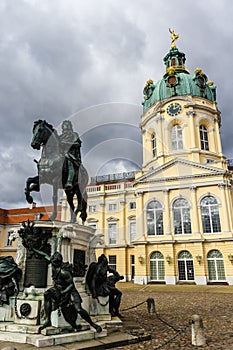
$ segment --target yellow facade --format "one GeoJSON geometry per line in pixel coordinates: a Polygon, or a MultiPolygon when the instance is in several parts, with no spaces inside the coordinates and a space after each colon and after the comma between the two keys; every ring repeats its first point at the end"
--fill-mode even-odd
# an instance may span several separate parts
{"type": "MultiPolygon", "coordinates": [[[[87,224],[96,228],[96,234],[102,234],[104,242],[97,250],[97,255],[103,253],[108,257],[110,264],[116,268],[119,273],[125,276],[125,280],[133,280],[137,284],[156,283],[174,284],[179,283],[193,283],[197,284],[218,283],[233,284],[233,228],[232,211],[233,207],[232,186],[232,174],[229,170],[222,149],[219,129],[221,120],[217,104],[206,98],[190,94],[161,99],[147,108],[141,118],[143,162],[141,171],[135,173],[134,178],[108,181],[98,181],[88,186],[88,217],[87,224]],[[178,109],[172,114],[175,105],[178,109]]],[[[62,220],[69,220],[69,215],[67,206],[63,202],[62,220]]]]}

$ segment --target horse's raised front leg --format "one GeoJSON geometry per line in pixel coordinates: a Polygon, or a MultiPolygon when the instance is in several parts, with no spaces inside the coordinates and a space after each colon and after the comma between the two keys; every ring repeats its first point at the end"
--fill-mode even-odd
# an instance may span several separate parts
{"type": "Polygon", "coordinates": [[[26,182],[25,193],[26,199],[29,204],[33,203],[33,198],[30,194],[30,192],[34,191],[39,192],[40,190],[39,180],[39,176],[38,175],[34,177],[29,177],[26,182]]]}

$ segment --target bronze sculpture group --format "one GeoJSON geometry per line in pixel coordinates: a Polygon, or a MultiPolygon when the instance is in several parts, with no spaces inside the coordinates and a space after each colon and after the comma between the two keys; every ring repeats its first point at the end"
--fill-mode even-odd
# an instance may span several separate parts
{"type": "MultiPolygon", "coordinates": [[[[51,312],[59,309],[63,315],[65,320],[71,325],[73,331],[77,331],[81,329],[80,325],[76,324],[78,314],[98,332],[102,332],[102,328],[97,324],[93,322],[87,311],[82,306],[82,299],[73,281],[74,270],[74,266],[67,262],[63,262],[63,257],[58,251],[51,255],[51,248],[48,239],[51,238],[51,232],[44,228],[38,227],[28,220],[27,222],[23,223],[22,228],[18,231],[21,238],[23,246],[26,248],[27,254],[26,264],[34,256],[38,264],[40,259],[45,260],[52,266],[52,274],[53,286],[47,289],[44,293],[44,306],[45,320],[43,324],[39,329],[39,332],[52,325],[51,318],[51,312]]],[[[86,284],[93,298],[99,300],[99,296],[109,297],[109,313],[113,316],[123,317],[119,311],[122,293],[116,288],[115,283],[124,278],[118,272],[110,267],[106,256],[102,253],[97,262],[90,263],[86,276],[86,284]]],[[[0,304],[9,303],[9,297],[19,293],[19,289],[18,285],[22,272],[14,261],[12,257],[0,257],[0,304]]],[[[30,280],[36,283],[41,283],[41,281],[35,280],[31,276],[30,280]]],[[[25,278],[27,270],[25,271],[24,284],[26,280],[25,278]]],[[[41,275],[45,274],[41,271],[41,275]]]]}
{"type": "Polygon", "coordinates": [[[57,216],[58,188],[64,189],[71,212],[71,222],[75,222],[78,211],[83,222],[85,222],[87,215],[86,211],[87,207],[87,198],[86,187],[88,183],[88,174],[81,161],[81,154],[80,150],[81,146],[81,141],[77,133],[73,131],[72,123],[68,120],[64,121],[62,125],[62,134],[58,135],[57,131],[53,127],[53,126],[44,120],[39,120],[34,122],[33,131],[33,137],[31,143],[32,148],[39,150],[42,148],[42,152],[40,160],[36,161],[37,165],[38,175],[27,178],[25,191],[26,199],[29,203],[34,202],[30,192],[34,191],[39,192],[41,184],[49,184],[53,186],[53,212],[49,220],[55,220],[57,216]],[[75,194],[77,196],[78,204],[76,209],[74,206],[73,200],[75,194]]]}
{"type": "MultiPolygon", "coordinates": [[[[86,219],[87,199],[86,187],[88,182],[88,174],[81,161],[81,141],[78,134],[74,131],[71,123],[68,119],[62,123],[62,132],[60,136],[52,125],[43,120],[34,122],[31,146],[38,150],[42,148],[41,159],[37,163],[38,174],[27,179],[25,191],[26,199],[29,203],[33,202],[31,191],[40,191],[40,185],[45,183],[53,185],[53,212],[49,220],[55,220],[57,213],[58,188],[64,189],[71,211],[71,221],[75,222],[78,211],[83,223],[86,219]],[[78,204],[76,210],[73,201],[74,195],[77,195],[78,204]]],[[[48,264],[52,265],[52,274],[53,286],[47,289],[44,294],[44,305],[45,321],[39,329],[39,332],[52,325],[51,318],[52,311],[59,309],[73,330],[77,331],[82,328],[76,324],[78,314],[98,332],[102,331],[101,327],[93,322],[89,314],[82,306],[82,299],[73,281],[74,271],[74,265],[64,261],[62,256],[58,251],[51,255],[51,247],[48,241],[52,236],[51,230],[36,226],[28,220],[17,233],[22,240],[22,244],[26,249],[26,263],[24,279],[24,286],[47,287],[47,281],[48,264]],[[39,276],[32,276],[32,266],[36,266],[40,271],[39,276]]],[[[100,296],[109,297],[109,311],[112,316],[124,317],[119,312],[122,293],[114,285],[124,277],[110,267],[106,257],[103,253],[98,259],[98,262],[91,262],[86,275],[86,284],[93,298],[99,300],[100,296]]],[[[0,305],[9,304],[9,298],[16,293],[16,303],[19,290],[19,283],[22,273],[12,257],[0,257],[0,305]]]]}
{"type": "MultiPolygon", "coordinates": [[[[52,266],[52,277],[54,285],[44,293],[44,307],[46,318],[44,324],[40,327],[40,331],[47,327],[51,326],[51,312],[59,308],[60,308],[65,320],[72,326],[73,330],[80,330],[80,326],[76,324],[76,320],[78,314],[98,332],[103,331],[100,326],[93,322],[87,311],[82,306],[82,300],[80,295],[73,282],[72,269],[72,265],[67,262],[64,263],[62,256],[59,252],[55,252],[51,257],[41,251],[34,249],[35,252],[43,256],[52,266]]],[[[109,313],[113,316],[123,317],[119,311],[122,293],[115,286],[116,282],[124,278],[108,266],[108,261],[105,255],[103,253],[99,258],[97,263],[94,262],[90,264],[86,277],[86,282],[89,288],[95,288],[90,290],[93,298],[98,299],[99,296],[109,296],[109,313]],[[113,273],[107,277],[107,272],[113,273]],[[95,284],[90,283],[90,278],[95,284]]]]}
{"type": "Polygon", "coordinates": [[[54,286],[45,291],[44,296],[44,307],[46,319],[44,323],[40,328],[40,331],[47,327],[51,326],[51,312],[59,308],[60,308],[63,315],[66,321],[72,326],[73,330],[80,330],[80,326],[76,324],[76,321],[78,314],[87,322],[98,332],[102,331],[101,327],[92,321],[87,311],[82,308],[82,300],[80,295],[75,286],[73,280],[72,271],[72,267],[68,262],[64,263],[62,256],[59,252],[55,252],[51,257],[41,251],[35,250],[38,254],[40,254],[51,263],[52,267],[52,277],[54,286]]]}
{"type": "Polygon", "coordinates": [[[107,260],[106,256],[103,254],[98,258],[98,262],[92,262],[89,267],[87,272],[86,279],[86,283],[92,295],[92,297],[98,299],[99,295],[104,297],[109,296],[109,311],[112,316],[117,316],[122,318],[123,316],[120,314],[119,309],[121,301],[122,292],[118,290],[115,286],[116,282],[117,282],[123,279],[123,276],[120,276],[118,272],[110,267],[107,260]],[[110,275],[107,274],[110,273],[110,275]]]}

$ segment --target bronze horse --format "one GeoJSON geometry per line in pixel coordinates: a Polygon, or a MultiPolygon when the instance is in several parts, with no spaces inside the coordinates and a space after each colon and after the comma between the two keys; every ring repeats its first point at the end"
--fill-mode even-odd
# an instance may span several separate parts
{"type": "Polygon", "coordinates": [[[60,141],[57,132],[52,125],[43,120],[39,120],[34,123],[33,132],[33,137],[31,143],[32,148],[40,150],[42,146],[41,160],[36,161],[39,175],[27,178],[25,192],[27,203],[32,203],[33,199],[30,193],[33,191],[40,192],[40,184],[49,184],[53,186],[53,212],[49,220],[56,220],[57,215],[58,189],[64,189],[67,197],[67,201],[70,207],[71,215],[71,222],[75,222],[79,211],[83,224],[87,217],[86,208],[87,210],[87,196],[86,187],[88,183],[88,174],[81,162],[79,168],[75,167],[75,172],[72,187],[68,189],[64,188],[68,174],[68,170],[65,155],[62,153],[60,141]],[[75,195],[77,196],[78,204],[76,210],[73,201],[75,195]]]}

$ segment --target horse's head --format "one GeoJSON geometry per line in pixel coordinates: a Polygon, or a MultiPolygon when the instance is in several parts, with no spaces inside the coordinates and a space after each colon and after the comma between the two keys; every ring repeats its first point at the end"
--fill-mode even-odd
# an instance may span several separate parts
{"type": "Polygon", "coordinates": [[[41,146],[46,144],[49,138],[54,130],[52,126],[44,120],[39,120],[34,122],[33,131],[33,137],[31,143],[32,148],[39,150],[41,146]]]}

